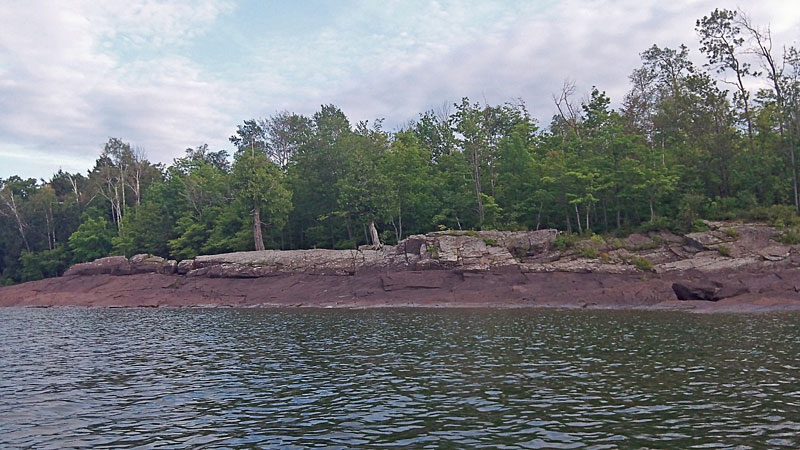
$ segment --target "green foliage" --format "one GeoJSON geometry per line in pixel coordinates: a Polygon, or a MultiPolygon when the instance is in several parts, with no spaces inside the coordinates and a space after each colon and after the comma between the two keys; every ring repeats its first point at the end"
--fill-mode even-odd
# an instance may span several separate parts
{"type": "Polygon", "coordinates": [[[270,161],[264,153],[254,151],[244,146],[236,156],[233,168],[232,180],[235,194],[242,204],[253,208],[252,220],[258,220],[269,227],[280,228],[285,224],[292,206],[291,199],[291,192],[285,188],[283,181],[284,176],[276,164],[270,161]]]}
{"type": "Polygon", "coordinates": [[[352,249],[356,248],[356,244],[355,240],[343,240],[336,242],[333,249],[342,250],[352,249]]]}
{"type": "Polygon", "coordinates": [[[786,205],[772,205],[767,207],[758,207],[749,211],[745,216],[748,220],[762,221],[766,222],[778,228],[789,227],[800,225],[800,216],[798,216],[796,211],[793,207],[786,205]]]}
{"type": "Polygon", "coordinates": [[[658,217],[651,221],[647,221],[642,223],[637,229],[639,233],[647,233],[653,231],[674,231],[674,224],[669,218],[665,217],[658,217]]]}
{"type": "Polygon", "coordinates": [[[191,259],[199,255],[204,245],[209,240],[209,232],[207,228],[204,224],[194,222],[193,218],[188,217],[181,217],[176,224],[175,228],[179,235],[178,237],[169,241],[170,253],[176,260],[191,259]]]}
{"type": "Polygon", "coordinates": [[[483,241],[485,244],[486,245],[492,247],[497,247],[499,246],[498,242],[494,239],[488,238],[484,238],[483,241]]]}
{"type": "MultiPolygon", "coordinates": [[[[167,255],[169,250],[168,242],[172,232],[172,221],[168,208],[164,205],[159,193],[154,193],[147,201],[130,209],[128,214],[122,220],[122,227],[119,235],[112,239],[114,253],[124,255],[128,257],[141,253],[160,255],[167,255]]],[[[150,189],[157,192],[161,185],[150,189]]]]}
{"type": "Polygon", "coordinates": [[[651,261],[646,258],[642,257],[633,257],[630,262],[639,270],[644,271],[648,271],[652,270],[653,265],[651,261]]]}
{"type": "Polygon", "coordinates": [[[554,244],[556,248],[560,251],[564,251],[571,248],[580,240],[580,236],[575,234],[569,233],[559,233],[555,240],[554,244]]]}
{"type": "Polygon", "coordinates": [[[20,257],[21,270],[20,271],[20,282],[32,281],[50,277],[60,276],[69,266],[72,257],[67,249],[62,245],[57,245],[54,249],[37,252],[33,252],[23,251],[20,257]]]}
{"type": "Polygon", "coordinates": [[[69,247],[73,256],[73,262],[85,262],[110,255],[113,246],[112,241],[116,234],[106,219],[102,217],[96,218],[89,218],[81,224],[78,228],[69,238],[69,247]]]}
{"type": "Polygon", "coordinates": [[[593,259],[597,258],[599,253],[598,249],[596,247],[588,246],[584,246],[580,248],[579,247],[578,253],[583,257],[593,259]]]}
{"type": "Polygon", "coordinates": [[[784,230],[778,237],[777,240],[782,243],[789,245],[796,245],[800,244],[800,229],[796,228],[789,228],[784,230]]]}
{"type": "Polygon", "coordinates": [[[220,253],[253,250],[253,233],[252,216],[249,215],[247,206],[241,201],[237,200],[224,207],[215,218],[207,240],[200,250],[200,254],[213,254],[220,253]]]}
{"type": "Polygon", "coordinates": [[[704,220],[700,219],[696,219],[692,222],[691,231],[694,232],[702,232],[710,230],[710,228],[706,222],[704,220]]]}
{"type": "Polygon", "coordinates": [[[472,230],[458,231],[453,230],[449,230],[444,233],[445,235],[454,236],[468,236],[477,238],[481,236],[480,235],[477,231],[472,230]]]}
{"type": "Polygon", "coordinates": [[[708,198],[701,194],[686,194],[680,199],[679,206],[679,219],[683,228],[695,231],[704,231],[697,228],[698,226],[708,228],[699,220],[706,215],[708,207],[708,198]]]}
{"type": "Polygon", "coordinates": [[[732,227],[728,227],[722,230],[725,234],[731,238],[736,239],[739,237],[739,232],[733,228],[732,227]]]}
{"type": "Polygon", "coordinates": [[[719,254],[724,257],[730,257],[731,255],[731,249],[728,247],[724,245],[719,245],[717,248],[719,254]]]}

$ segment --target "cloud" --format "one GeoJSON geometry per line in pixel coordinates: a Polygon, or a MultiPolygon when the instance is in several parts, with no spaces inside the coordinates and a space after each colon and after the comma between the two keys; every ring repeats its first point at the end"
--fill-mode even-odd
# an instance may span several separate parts
{"type": "MultiPolygon", "coordinates": [[[[65,161],[87,161],[87,170],[109,136],[120,137],[144,148],[154,160],[168,160],[188,146],[215,141],[222,145],[230,120],[226,113],[233,90],[216,81],[176,50],[186,45],[231,5],[211,1],[160,3],[134,0],[123,3],[101,2],[60,2],[56,9],[50,2],[4,2],[0,8],[0,98],[6,107],[0,114],[0,154],[14,153],[18,162],[26,159],[18,150],[25,147],[31,155],[50,154],[53,168],[65,161]],[[139,57],[124,57],[127,52],[139,57]],[[154,153],[169,153],[162,158],[154,153]]],[[[0,167],[0,176],[6,176],[19,171],[14,164],[0,167]]],[[[31,164],[41,164],[41,160],[30,156],[31,164]]]]}
{"type": "MultiPolygon", "coordinates": [[[[694,28],[695,20],[717,7],[734,9],[738,6],[730,0],[652,2],[631,0],[497,1],[414,0],[378,2],[360,0],[332,3],[292,4],[233,3],[227,0],[198,0],[102,2],[64,0],[56,4],[40,1],[0,2],[0,118],[0,158],[9,163],[0,165],[0,177],[27,170],[25,163],[45,171],[47,157],[51,156],[50,172],[60,166],[90,168],[108,136],[118,137],[145,149],[152,161],[169,162],[187,147],[207,143],[213,148],[230,148],[227,138],[243,119],[266,116],[283,109],[310,115],[322,104],[335,103],[355,121],[385,117],[387,128],[397,127],[417,118],[419,113],[466,97],[495,104],[522,98],[534,115],[546,125],[554,111],[551,97],[567,78],[575,80],[581,96],[595,84],[619,104],[629,87],[627,77],[640,63],[639,53],[654,44],[672,47],[687,43],[697,64],[703,64],[694,28]]],[[[793,44],[800,29],[800,6],[780,0],[766,0],[748,12],[755,23],[771,27],[777,48],[793,44]]]]}
{"type": "MultiPolygon", "coordinates": [[[[336,94],[336,100],[345,110],[363,118],[387,117],[387,123],[402,125],[427,108],[435,108],[443,101],[454,102],[467,95],[474,101],[487,101],[494,104],[521,99],[525,100],[533,114],[546,125],[555,110],[551,95],[557,93],[566,78],[576,81],[580,92],[588,93],[592,85],[606,91],[618,105],[629,88],[628,77],[632,70],[640,65],[639,53],[655,44],[674,48],[683,43],[689,46],[695,63],[702,66],[704,60],[698,49],[695,20],[716,8],[737,9],[733,2],[697,2],[583,1],[570,0],[536,11],[527,10],[513,18],[506,17],[504,26],[469,35],[469,39],[456,39],[443,42],[444,48],[420,58],[404,61],[401,56],[386,55],[388,60],[403,60],[388,67],[380,67],[336,94]]],[[[771,25],[776,44],[791,44],[800,26],[800,6],[789,6],[779,1],[773,1],[749,13],[757,24],[771,25]]]]}

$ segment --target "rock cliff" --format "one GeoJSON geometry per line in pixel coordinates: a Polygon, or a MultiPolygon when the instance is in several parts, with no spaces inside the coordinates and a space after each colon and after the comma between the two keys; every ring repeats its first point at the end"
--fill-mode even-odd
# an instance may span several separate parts
{"type": "Polygon", "coordinates": [[[662,231],[631,235],[624,239],[594,238],[570,243],[558,242],[559,231],[551,229],[527,232],[473,231],[449,231],[410,236],[395,246],[385,246],[378,250],[368,247],[356,250],[267,250],[199,256],[195,259],[178,262],[148,255],[137,255],[129,259],[115,256],[72,266],[64,276],[107,274],[126,275],[141,273],[178,274],[193,277],[226,278],[254,278],[283,274],[352,275],[363,272],[433,270],[489,271],[505,267],[514,267],[524,272],[663,273],[693,270],[709,272],[743,269],[789,268],[800,264],[800,246],[785,245],[773,240],[778,235],[775,229],[765,225],[716,222],[706,222],[710,229],[681,236],[662,231]]]}
{"type": "Polygon", "coordinates": [[[108,257],[71,267],[64,276],[0,289],[0,306],[41,306],[64,305],[105,306],[316,306],[320,307],[457,306],[522,307],[541,306],[604,308],[690,309],[696,311],[752,311],[800,309],[800,247],[777,243],[777,230],[764,225],[708,222],[709,230],[682,236],[664,232],[631,235],[624,239],[594,238],[574,241],[552,229],[529,232],[442,232],[411,236],[394,246],[348,250],[309,250],[244,252],[203,256],[179,262],[146,255],[108,257]]]}

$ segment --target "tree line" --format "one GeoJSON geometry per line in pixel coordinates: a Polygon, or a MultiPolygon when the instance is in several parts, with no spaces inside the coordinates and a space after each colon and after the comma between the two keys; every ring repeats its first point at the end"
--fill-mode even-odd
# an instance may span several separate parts
{"type": "Polygon", "coordinates": [[[796,47],[775,47],[769,29],[757,26],[742,12],[717,9],[695,23],[705,64],[698,66],[691,61],[688,47],[668,48],[655,45],[641,52],[641,65],[629,75],[630,87],[618,110],[611,107],[611,99],[597,87],[580,100],[573,83],[568,82],[552,97],[555,113],[547,127],[540,127],[521,101],[490,105],[464,99],[448,107],[422,113],[417,120],[394,132],[384,131],[381,121],[352,123],[336,105],[325,105],[311,117],[282,111],[266,118],[245,120],[230,138],[233,154],[204,145],[189,149],[169,166],[149,162],[142,150],[120,139],[110,138],[88,174],[59,171],[49,181],[12,177],[0,180],[0,281],[6,284],[59,275],[69,265],[113,254],[147,253],[180,260],[203,254],[260,249],[353,248],[370,242],[368,226],[374,220],[384,242],[394,243],[411,234],[448,229],[532,230],[550,226],[572,233],[625,233],[645,229],[689,230],[698,218],[764,217],[799,210],[797,155],[800,133],[800,53],[796,47]]]}

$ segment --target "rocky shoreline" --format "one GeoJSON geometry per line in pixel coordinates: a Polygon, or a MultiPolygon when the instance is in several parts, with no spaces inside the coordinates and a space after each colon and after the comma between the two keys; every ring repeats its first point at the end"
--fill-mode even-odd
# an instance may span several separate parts
{"type": "Polygon", "coordinates": [[[774,240],[778,231],[766,225],[710,222],[708,231],[681,236],[663,232],[632,235],[624,239],[604,240],[598,237],[569,243],[554,230],[527,232],[441,232],[408,237],[396,246],[350,250],[307,250],[246,252],[202,256],[179,263],[152,256],[110,257],[74,266],[61,277],[31,282],[0,289],[0,306],[13,307],[85,306],[90,307],[328,307],[353,308],[382,307],[483,307],[506,308],[551,307],[613,309],[684,310],[698,312],[746,312],[800,310],[800,246],[784,245],[774,240]]]}

